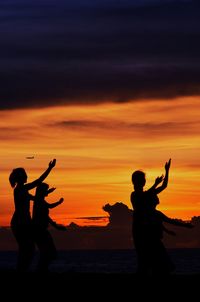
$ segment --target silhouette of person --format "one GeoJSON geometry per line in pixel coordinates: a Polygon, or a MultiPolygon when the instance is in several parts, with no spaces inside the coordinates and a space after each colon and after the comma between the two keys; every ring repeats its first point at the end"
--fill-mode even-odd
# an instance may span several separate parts
{"type": "Polygon", "coordinates": [[[34,238],[39,250],[40,256],[39,255],[38,270],[40,272],[48,272],[48,268],[51,262],[57,257],[57,253],[56,248],[51,235],[48,229],[49,223],[56,228],[62,230],[66,230],[66,227],[58,224],[50,218],[49,213],[49,209],[54,208],[59,205],[63,203],[64,199],[62,198],[58,201],[53,203],[49,203],[44,199],[47,195],[55,190],[55,188],[49,189],[49,185],[43,182],[38,185],[36,189],[36,192],[34,200],[33,209],[33,214],[32,218],[33,226],[34,238]]]}
{"type": "Polygon", "coordinates": [[[147,272],[149,264],[149,255],[148,250],[149,244],[150,237],[149,239],[147,228],[147,213],[146,209],[148,208],[148,198],[150,193],[156,195],[158,194],[166,188],[168,184],[169,175],[169,171],[171,163],[171,158],[169,161],[165,163],[165,176],[161,176],[156,178],[155,182],[151,188],[144,192],[144,187],[146,183],[145,173],[140,170],[133,172],[132,177],[132,182],[134,187],[134,191],[132,192],[130,197],[133,210],[133,215],[132,234],[135,247],[137,255],[137,259],[138,265],[137,272],[140,274],[144,274],[147,272]],[[159,187],[157,186],[162,183],[159,187]]]}
{"type": "Polygon", "coordinates": [[[167,229],[163,223],[166,223],[174,225],[188,228],[192,228],[193,226],[191,223],[168,217],[162,212],[157,210],[156,207],[159,203],[159,199],[158,196],[150,191],[148,192],[149,196],[147,197],[148,203],[146,210],[146,222],[145,220],[146,228],[145,226],[147,242],[148,246],[146,251],[148,252],[148,272],[152,275],[164,275],[169,274],[175,270],[175,266],[170,257],[162,241],[163,237],[163,232],[167,232],[168,234],[175,235],[175,233],[167,229]]]}
{"type": "Polygon", "coordinates": [[[39,185],[48,175],[56,163],[56,158],[49,162],[49,165],[45,172],[37,179],[31,183],[27,183],[27,175],[25,169],[20,167],[13,170],[8,178],[12,188],[14,188],[14,201],[15,209],[11,221],[11,229],[16,240],[18,244],[18,252],[17,269],[19,272],[23,272],[27,271],[31,263],[32,258],[34,251],[34,243],[32,231],[32,224],[30,210],[30,200],[33,200],[34,198],[28,191],[32,189],[39,185]]]}

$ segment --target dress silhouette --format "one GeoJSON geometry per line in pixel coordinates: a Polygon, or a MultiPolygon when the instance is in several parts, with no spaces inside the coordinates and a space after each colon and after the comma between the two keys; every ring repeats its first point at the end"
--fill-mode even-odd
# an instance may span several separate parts
{"type": "Polygon", "coordinates": [[[159,203],[159,199],[157,195],[153,194],[152,192],[148,192],[147,200],[148,204],[144,212],[145,216],[144,227],[145,232],[146,248],[146,256],[148,264],[147,266],[149,274],[154,275],[167,275],[175,270],[175,265],[169,255],[163,243],[163,238],[164,232],[169,233],[167,234],[175,235],[175,233],[171,231],[166,228],[165,223],[169,224],[188,228],[192,228],[193,226],[191,223],[185,222],[178,219],[170,218],[160,211],[157,210],[156,207],[159,203]]]}
{"type": "Polygon", "coordinates": [[[151,188],[146,191],[144,188],[146,181],[145,173],[140,170],[133,172],[132,177],[132,182],[134,187],[134,191],[132,192],[130,197],[133,210],[133,219],[132,232],[134,244],[136,250],[137,256],[137,265],[138,263],[137,272],[140,274],[146,274],[149,270],[149,252],[148,252],[150,241],[147,228],[147,216],[148,200],[149,194],[157,195],[167,187],[168,183],[170,164],[171,166],[171,158],[165,165],[165,176],[157,177],[154,184],[151,188]],[[158,187],[159,183],[161,185],[158,187]]]}
{"type": "Polygon", "coordinates": [[[58,201],[53,203],[49,203],[44,199],[47,195],[55,190],[55,188],[49,189],[49,185],[45,183],[42,183],[37,186],[34,200],[33,209],[33,214],[32,219],[33,225],[34,239],[37,246],[39,250],[40,256],[39,254],[38,272],[47,272],[50,264],[57,256],[57,251],[52,237],[48,229],[49,223],[56,228],[62,230],[66,230],[66,227],[58,224],[50,218],[49,213],[49,209],[54,208],[63,203],[64,199],[62,198],[58,201]]]}
{"type": "Polygon", "coordinates": [[[175,266],[170,258],[162,241],[164,231],[170,234],[174,234],[165,227],[163,223],[167,223],[180,226],[191,228],[192,224],[168,217],[160,211],[156,210],[156,207],[159,203],[159,199],[157,195],[168,186],[169,170],[171,163],[171,158],[165,165],[165,176],[157,177],[153,186],[145,192],[143,189],[146,181],[144,171],[135,171],[132,175],[132,180],[135,190],[131,194],[131,201],[133,208],[133,238],[137,255],[138,263],[138,269],[137,271],[139,274],[164,275],[171,273],[175,268],[175,266]],[[162,184],[158,187],[161,182],[162,184]]]}
{"type": "Polygon", "coordinates": [[[17,271],[22,272],[27,271],[31,263],[34,251],[34,243],[32,229],[32,224],[30,210],[30,201],[35,198],[28,192],[32,189],[39,185],[48,175],[56,163],[56,159],[50,161],[47,170],[37,179],[31,183],[27,183],[27,176],[26,172],[24,168],[17,168],[12,171],[9,177],[10,184],[14,190],[14,202],[15,208],[14,213],[11,220],[11,228],[16,240],[18,244],[18,250],[17,271]]]}

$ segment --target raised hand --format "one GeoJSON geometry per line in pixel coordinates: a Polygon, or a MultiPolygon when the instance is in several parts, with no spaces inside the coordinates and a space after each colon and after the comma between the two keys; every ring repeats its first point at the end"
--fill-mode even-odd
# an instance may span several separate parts
{"type": "Polygon", "coordinates": [[[60,198],[59,202],[60,204],[64,202],[64,198],[60,198]]]}
{"type": "Polygon", "coordinates": [[[53,169],[52,168],[56,165],[56,159],[53,159],[53,160],[49,162],[49,168],[53,169]]]}
{"type": "Polygon", "coordinates": [[[162,182],[164,178],[164,175],[160,175],[162,176],[156,178],[155,181],[155,186],[156,186],[162,182]]]}
{"type": "Polygon", "coordinates": [[[55,187],[51,187],[53,188],[48,189],[48,194],[53,192],[53,191],[57,189],[55,187]]]}
{"type": "Polygon", "coordinates": [[[165,163],[165,170],[168,171],[169,171],[171,164],[171,157],[168,162],[165,163]]]}

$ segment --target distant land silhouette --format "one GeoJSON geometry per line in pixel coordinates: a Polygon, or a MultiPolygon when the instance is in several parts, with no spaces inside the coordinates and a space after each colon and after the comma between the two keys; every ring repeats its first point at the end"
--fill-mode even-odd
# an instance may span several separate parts
{"type": "MultiPolygon", "coordinates": [[[[60,231],[50,227],[49,230],[53,237],[58,250],[79,249],[130,249],[134,248],[131,231],[132,223],[132,210],[128,208],[128,206],[121,202],[117,202],[111,206],[109,203],[103,206],[103,210],[109,214],[109,223],[105,226],[80,226],[73,222],[68,225],[66,232],[60,232],[60,231]]],[[[166,224],[168,228],[176,233],[176,236],[171,236],[165,233],[163,241],[167,248],[200,248],[200,216],[195,216],[190,219],[195,228],[189,230],[166,224]]],[[[9,227],[0,227],[0,250],[17,250],[17,245],[14,237],[9,227]]]]}

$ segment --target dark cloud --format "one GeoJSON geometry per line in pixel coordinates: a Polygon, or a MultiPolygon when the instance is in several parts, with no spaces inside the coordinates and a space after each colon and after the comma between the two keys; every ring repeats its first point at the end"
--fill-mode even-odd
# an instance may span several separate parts
{"type": "Polygon", "coordinates": [[[119,135],[121,139],[121,131],[124,132],[124,137],[132,136],[133,132],[139,136],[145,133],[150,139],[153,137],[163,135],[166,139],[166,136],[175,136],[178,134],[179,136],[184,135],[182,136],[193,135],[199,135],[199,121],[192,121],[182,122],[178,121],[170,122],[144,122],[146,123],[138,122],[118,121],[109,119],[109,121],[103,120],[104,121],[86,120],[72,120],[64,121],[50,125],[51,126],[56,126],[65,128],[80,132],[81,131],[86,132],[91,134],[94,130],[96,136],[99,134],[104,136],[106,131],[107,136],[109,133],[116,138],[119,135]]]}
{"type": "Polygon", "coordinates": [[[0,78],[1,83],[0,98],[0,109],[48,106],[60,104],[96,103],[109,101],[118,102],[125,102],[142,98],[173,98],[177,96],[200,95],[200,15],[199,5],[196,1],[145,5],[136,6],[140,1],[83,1],[58,1],[54,0],[42,1],[18,1],[2,1],[0,5],[1,38],[0,61],[1,65],[0,78]]]}
{"type": "Polygon", "coordinates": [[[89,220],[90,220],[94,221],[107,219],[107,216],[87,216],[85,217],[78,217],[74,218],[77,219],[84,220],[82,219],[86,220],[84,219],[89,220]]]}
{"type": "MultiPolygon", "coordinates": [[[[6,127],[0,127],[0,140],[2,141],[6,141],[6,140],[10,141],[11,140],[15,140],[16,138],[16,129],[12,128],[13,129],[6,127]]],[[[24,134],[20,129],[17,129],[17,134],[19,138],[24,138],[25,135],[24,134]]]]}
{"type": "MultiPolygon", "coordinates": [[[[24,127],[9,127],[11,128],[5,127],[0,127],[0,140],[4,141],[8,140],[8,141],[12,140],[13,141],[17,140],[17,141],[21,140],[22,141],[28,141],[33,139],[33,136],[34,134],[31,127],[29,128],[28,126],[25,130],[24,127]]],[[[37,133],[37,137],[42,135],[38,134],[37,133]]]]}
{"type": "Polygon", "coordinates": [[[69,121],[64,121],[53,124],[53,126],[57,126],[60,127],[60,126],[64,128],[70,128],[74,129],[74,128],[79,130],[81,128],[107,128],[108,125],[104,122],[103,121],[87,120],[67,120],[69,121]]]}

